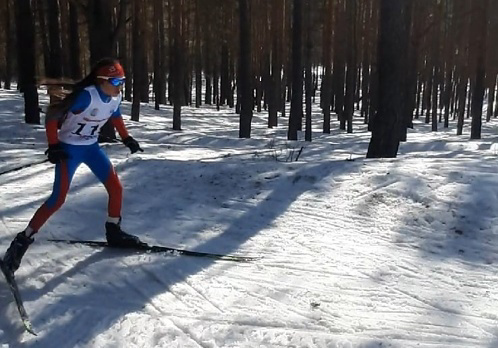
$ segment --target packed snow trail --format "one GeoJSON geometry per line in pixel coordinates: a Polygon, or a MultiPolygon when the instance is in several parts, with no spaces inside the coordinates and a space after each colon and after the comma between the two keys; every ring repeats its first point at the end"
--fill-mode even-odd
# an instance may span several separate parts
{"type": "MultiPolygon", "coordinates": [[[[323,135],[315,133],[313,143],[307,144],[298,162],[280,162],[277,157],[290,149],[284,143],[286,129],[266,130],[265,115],[255,116],[253,139],[236,139],[237,116],[205,107],[202,113],[185,107],[183,117],[185,130],[177,134],[168,128],[171,117],[159,117],[161,113],[144,106],[141,124],[130,123],[130,133],[142,143],[145,153],[131,156],[118,144],[107,148],[124,186],[123,227],[148,242],[207,252],[265,256],[252,263],[231,263],[205,259],[93,249],[83,246],[48,243],[49,238],[103,239],[107,199],[105,190],[85,167],[79,168],[65,204],[40,232],[17,273],[18,283],[38,337],[23,334],[10,297],[0,282],[0,343],[14,347],[251,347],[364,347],[435,347],[498,348],[497,240],[498,180],[494,147],[496,126],[489,124],[482,142],[470,142],[447,133],[425,132],[423,123],[415,125],[420,131],[409,134],[413,141],[402,145],[398,160],[365,160],[363,155],[368,141],[368,133],[323,135]]],[[[52,187],[53,166],[41,164],[0,176],[0,243],[4,249],[16,233],[21,230],[52,187]]],[[[21,115],[0,115],[0,144],[2,148],[0,170],[38,158],[45,148],[43,129],[21,125],[21,115]],[[30,137],[33,147],[12,140],[11,124],[20,137],[30,137]]],[[[11,94],[0,96],[1,103],[21,103],[11,94]]]]}

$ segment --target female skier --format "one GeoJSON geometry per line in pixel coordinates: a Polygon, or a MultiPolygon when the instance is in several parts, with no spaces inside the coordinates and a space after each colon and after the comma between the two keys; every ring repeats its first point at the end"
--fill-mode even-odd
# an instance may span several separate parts
{"type": "Polygon", "coordinates": [[[50,217],[54,213],[63,205],[75,171],[81,163],[85,163],[104,185],[109,195],[107,221],[105,225],[107,242],[112,246],[132,247],[142,243],[139,238],[121,230],[122,186],[110,161],[97,142],[100,129],[110,118],[124,143],[132,153],[143,151],[136,140],[129,135],[124,124],[119,107],[122,97],[121,91],[125,78],[124,70],[116,59],[106,58],[98,62],[84,79],[75,84],[72,93],[58,103],[48,107],[45,124],[48,147],[46,153],[50,162],[55,164],[55,178],[52,194],[35,213],[25,230],[17,234],[4,255],[3,261],[10,271],[14,272],[19,268],[21,261],[29,246],[34,241],[33,237],[50,217]]]}

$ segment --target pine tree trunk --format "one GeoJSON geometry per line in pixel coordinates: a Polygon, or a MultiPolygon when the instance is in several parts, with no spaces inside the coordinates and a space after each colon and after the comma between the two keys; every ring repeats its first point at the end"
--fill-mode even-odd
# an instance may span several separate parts
{"type": "Polygon", "coordinates": [[[166,93],[165,86],[166,82],[165,77],[165,71],[164,67],[166,58],[164,55],[165,36],[164,31],[164,25],[163,2],[162,0],[154,0],[154,37],[153,35],[154,43],[153,52],[154,62],[154,71],[153,88],[155,99],[155,109],[159,110],[159,104],[165,104],[166,100],[165,91],[166,93]]]}
{"type": "MultiPolygon", "coordinates": [[[[112,22],[112,6],[111,2],[104,0],[88,0],[86,8],[86,15],[90,53],[90,62],[92,66],[104,57],[108,57],[113,56],[114,36],[112,22]]],[[[107,122],[102,128],[100,133],[99,142],[107,142],[116,139],[116,134],[111,122],[107,122]]]]}
{"type": "Polygon", "coordinates": [[[238,87],[240,98],[239,138],[250,138],[251,134],[251,126],[253,114],[252,86],[251,59],[251,29],[250,6],[249,0],[239,0],[239,16],[240,20],[239,39],[240,50],[238,71],[239,71],[238,87]]]}
{"type": "Polygon", "coordinates": [[[33,14],[30,0],[16,0],[15,5],[16,15],[18,66],[19,85],[20,90],[24,95],[25,117],[25,122],[29,124],[40,124],[40,117],[37,88],[36,83],[36,69],[35,46],[35,28],[33,14]]]}
{"type": "Polygon", "coordinates": [[[476,55],[474,63],[474,70],[475,74],[472,92],[471,111],[471,139],[480,139],[481,137],[483,103],[485,88],[485,73],[486,41],[487,25],[488,17],[487,19],[488,0],[473,0],[472,5],[473,15],[472,13],[471,23],[472,41],[470,50],[476,55]]]}
{"type": "Polygon", "coordinates": [[[92,66],[99,60],[104,57],[112,56],[113,50],[113,36],[112,15],[111,2],[106,0],[88,0],[86,16],[88,24],[88,29],[90,52],[90,61],[92,66]]]}
{"type": "Polygon", "coordinates": [[[490,97],[488,105],[488,113],[487,117],[489,122],[490,118],[497,115],[493,111],[498,109],[498,105],[495,100],[497,96],[496,91],[498,72],[498,48],[496,44],[498,37],[498,2],[494,1],[490,1],[488,13],[489,15],[487,49],[487,72],[486,72],[488,83],[490,90],[490,97]]]}
{"type": "MultiPolygon", "coordinates": [[[[343,116],[341,118],[341,124],[346,124],[348,133],[352,132],[354,105],[354,97],[356,86],[356,42],[356,0],[348,0],[346,3],[346,13],[348,26],[347,30],[347,60],[346,85],[346,91],[345,95],[343,116]]],[[[345,129],[345,127],[341,126],[341,129],[345,129]]]]}
{"type": "Polygon", "coordinates": [[[439,105],[438,100],[439,92],[440,58],[440,40],[441,32],[440,25],[442,17],[442,13],[441,9],[442,5],[442,2],[435,4],[434,15],[435,27],[435,31],[433,35],[432,60],[433,81],[432,86],[432,93],[431,91],[432,99],[432,110],[431,127],[432,131],[438,131],[438,107],[439,105]]]}
{"type": "Polygon", "coordinates": [[[229,58],[228,45],[226,41],[222,43],[221,50],[221,57],[220,76],[221,84],[220,105],[226,105],[228,101],[229,94],[231,93],[231,87],[230,83],[231,83],[229,75],[229,58]]]}
{"type": "Polygon", "coordinates": [[[12,56],[14,47],[13,40],[12,23],[10,14],[11,6],[11,0],[5,0],[4,14],[3,23],[4,34],[5,40],[5,50],[4,54],[5,62],[5,69],[3,78],[4,80],[4,88],[8,90],[11,88],[12,70],[12,56]]]}
{"type": "Polygon", "coordinates": [[[321,106],[323,114],[323,128],[322,126],[323,133],[330,134],[331,128],[331,114],[332,80],[332,46],[333,30],[332,32],[333,24],[333,0],[326,0],[324,7],[324,27],[323,32],[322,55],[322,64],[324,68],[324,71],[322,79],[321,94],[321,106]]]}
{"type": "Polygon", "coordinates": [[[312,50],[312,32],[311,9],[311,0],[306,0],[305,9],[305,51],[304,58],[305,80],[305,141],[312,141],[312,99],[313,89],[312,66],[311,60],[312,50]]]}
{"type": "Polygon", "coordinates": [[[372,126],[372,135],[367,154],[367,158],[396,158],[400,141],[400,125],[402,121],[402,93],[399,93],[399,87],[404,77],[404,63],[399,52],[407,51],[407,43],[403,36],[404,14],[408,0],[381,0],[380,15],[380,21],[378,55],[379,98],[378,111],[374,118],[372,126]]]}
{"type": "MultiPolygon", "coordinates": [[[[133,67],[131,49],[133,45],[133,36],[132,32],[133,25],[131,22],[126,24],[126,29],[123,35],[120,39],[121,45],[123,52],[120,56],[122,64],[126,72],[127,76],[127,80],[124,87],[124,99],[127,101],[132,102],[133,84],[133,67]]],[[[133,12],[133,7],[131,7],[130,12],[133,12]]]]}
{"type": "Polygon", "coordinates": [[[303,116],[303,78],[302,55],[302,0],[293,0],[293,6],[292,41],[292,86],[291,107],[289,121],[288,136],[288,140],[298,140],[297,132],[301,129],[301,124],[303,116]]]}
{"type": "Polygon", "coordinates": [[[140,73],[139,81],[141,90],[140,95],[140,101],[145,103],[149,103],[149,93],[150,79],[148,67],[148,54],[147,45],[149,34],[147,27],[149,22],[147,6],[150,1],[142,1],[140,12],[141,19],[138,23],[139,27],[140,37],[137,48],[136,47],[137,51],[133,51],[134,55],[138,55],[139,64],[137,73],[140,73]]]}
{"type": "Polygon", "coordinates": [[[82,71],[80,61],[80,38],[78,20],[78,10],[77,5],[69,1],[69,52],[70,56],[69,60],[70,64],[70,77],[76,80],[80,79],[82,76],[82,71]]]}
{"type": "Polygon", "coordinates": [[[268,127],[270,128],[278,126],[278,110],[280,109],[281,89],[282,58],[281,51],[281,29],[283,24],[282,9],[282,4],[280,0],[272,2],[271,9],[272,13],[271,22],[272,45],[271,52],[271,62],[270,83],[268,101],[268,110],[269,114],[268,119],[268,127]]]}
{"type": "Polygon", "coordinates": [[[368,124],[368,118],[369,112],[368,112],[370,101],[370,84],[371,80],[370,71],[370,66],[371,44],[370,33],[371,31],[369,27],[371,24],[370,8],[371,2],[366,0],[364,11],[365,15],[364,24],[364,33],[363,54],[362,58],[361,81],[361,115],[365,124],[368,124]]]}
{"type": "Polygon", "coordinates": [[[213,94],[214,104],[216,105],[217,109],[218,110],[219,110],[220,102],[219,79],[220,81],[219,72],[216,66],[215,65],[213,72],[213,94]]]}
{"type": "Polygon", "coordinates": [[[68,77],[70,72],[69,53],[69,0],[59,0],[60,16],[60,34],[61,46],[62,76],[68,77]]]}
{"type": "Polygon", "coordinates": [[[172,61],[170,73],[173,77],[173,130],[181,131],[181,107],[185,104],[184,95],[184,71],[183,42],[181,27],[182,23],[182,0],[174,0],[173,5],[173,48],[172,61]]]}
{"type": "Polygon", "coordinates": [[[443,94],[444,114],[444,128],[448,128],[449,126],[449,120],[451,100],[451,94],[453,87],[453,67],[451,62],[451,58],[449,57],[450,61],[449,65],[450,65],[447,69],[445,82],[443,94]]]}
{"type": "Polygon", "coordinates": [[[143,98],[143,78],[144,80],[143,61],[143,33],[142,29],[143,27],[143,18],[144,4],[143,0],[133,0],[133,15],[132,30],[133,66],[133,92],[131,114],[131,120],[139,122],[140,106],[140,102],[143,98]]]}
{"type": "Polygon", "coordinates": [[[196,13],[195,28],[195,82],[195,105],[198,109],[202,103],[202,61],[201,38],[201,23],[202,19],[201,12],[201,0],[197,0],[196,2],[195,15],[196,13]]]}
{"type": "Polygon", "coordinates": [[[406,4],[404,16],[404,24],[402,30],[403,40],[407,42],[406,49],[405,51],[400,53],[403,65],[402,67],[405,77],[401,86],[403,95],[402,98],[402,120],[400,132],[400,141],[407,141],[407,129],[413,126],[413,116],[416,87],[416,73],[418,49],[415,48],[412,38],[412,17],[414,2],[407,2],[406,4]]]}
{"type": "Polygon", "coordinates": [[[334,42],[333,85],[333,91],[334,95],[333,100],[333,108],[337,115],[337,117],[340,121],[340,129],[345,131],[346,125],[344,117],[345,91],[344,89],[345,85],[345,71],[346,67],[345,65],[347,45],[346,41],[347,39],[347,23],[345,9],[345,0],[337,0],[335,9],[336,13],[334,42]]]}
{"type": "Polygon", "coordinates": [[[462,135],[463,133],[463,129],[465,114],[465,110],[466,100],[467,94],[468,84],[467,80],[462,78],[459,83],[458,86],[458,103],[457,126],[457,135],[462,135]]]}
{"type": "Polygon", "coordinates": [[[47,9],[49,48],[49,59],[48,66],[49,70],[45,73],[49,77],[58,78],[62,77],[62,59],[61,40],[61,36],[59,24],[59,16],[60,12],[59,9],[58,0],[46,0],[47,7],[45,8],[47,9]]]}
{"type": "Polygon", "coordinates": [[[486,121],[489,122],[491,119],[493,113],[493,109],[495,96],[495,87],[497,87],[493,84],[488,90],[488,101],[486,117],[486,121]]]}
{"type": "Polygon", "coordinates": [[[42,52],[43,56],[44,70],[44,74],[49,74],[51,69],[50,64],[50,51],[49,42],[46,24],[46,19],[45,12],[46,12],[44,8],[46,4],[41,1],[36,4],[36,8],[38,15],[38,19],[40,34],[42,52]]]}

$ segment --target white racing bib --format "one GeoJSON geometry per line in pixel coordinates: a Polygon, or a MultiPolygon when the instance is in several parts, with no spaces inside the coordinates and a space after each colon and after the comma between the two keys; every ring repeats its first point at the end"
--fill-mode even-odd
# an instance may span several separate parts
{"type": "Polygon", "coordinates": [[[73,114],[70,110],[58,133],[58,137],[59,141],[69,144],[76,145],[89,145],[96,142],[101,128],[118,108],[120,104],[122,96],[121,94],[116,97],[112,97],[108,103],[103,102],[95,86],[89,86],[84,89],[90,93],[91,101],[87,108],[78,114],[73,114]]]}

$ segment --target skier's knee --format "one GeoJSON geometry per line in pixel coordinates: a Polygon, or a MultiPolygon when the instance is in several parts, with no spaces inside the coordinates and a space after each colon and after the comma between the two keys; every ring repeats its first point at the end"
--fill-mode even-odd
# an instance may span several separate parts
{"type": "Polygon", "coordinates": [[[66,197],[65,195],[59,199],[56,203],[55,207],[53,207],[57,210],[62,207],[62,206],[65,202],[66,201],[66,197]]]}
{"type": "Polygon", "coordinates": [[[57,196],[52,196],[48,199],[46,203],[47,207],[48,208],[53,211],[56,211],[65,203],[67,194],[60,194],[57,196]]]}
{"type": "Polygon", "coordinates": [[[61,208],[64,203],[65,203],[66,199],[66,195],[65,195],[58,197],[58,198],[55,203],[51,208],[55,211],[56,211],[60,208],[61,208]]]}

